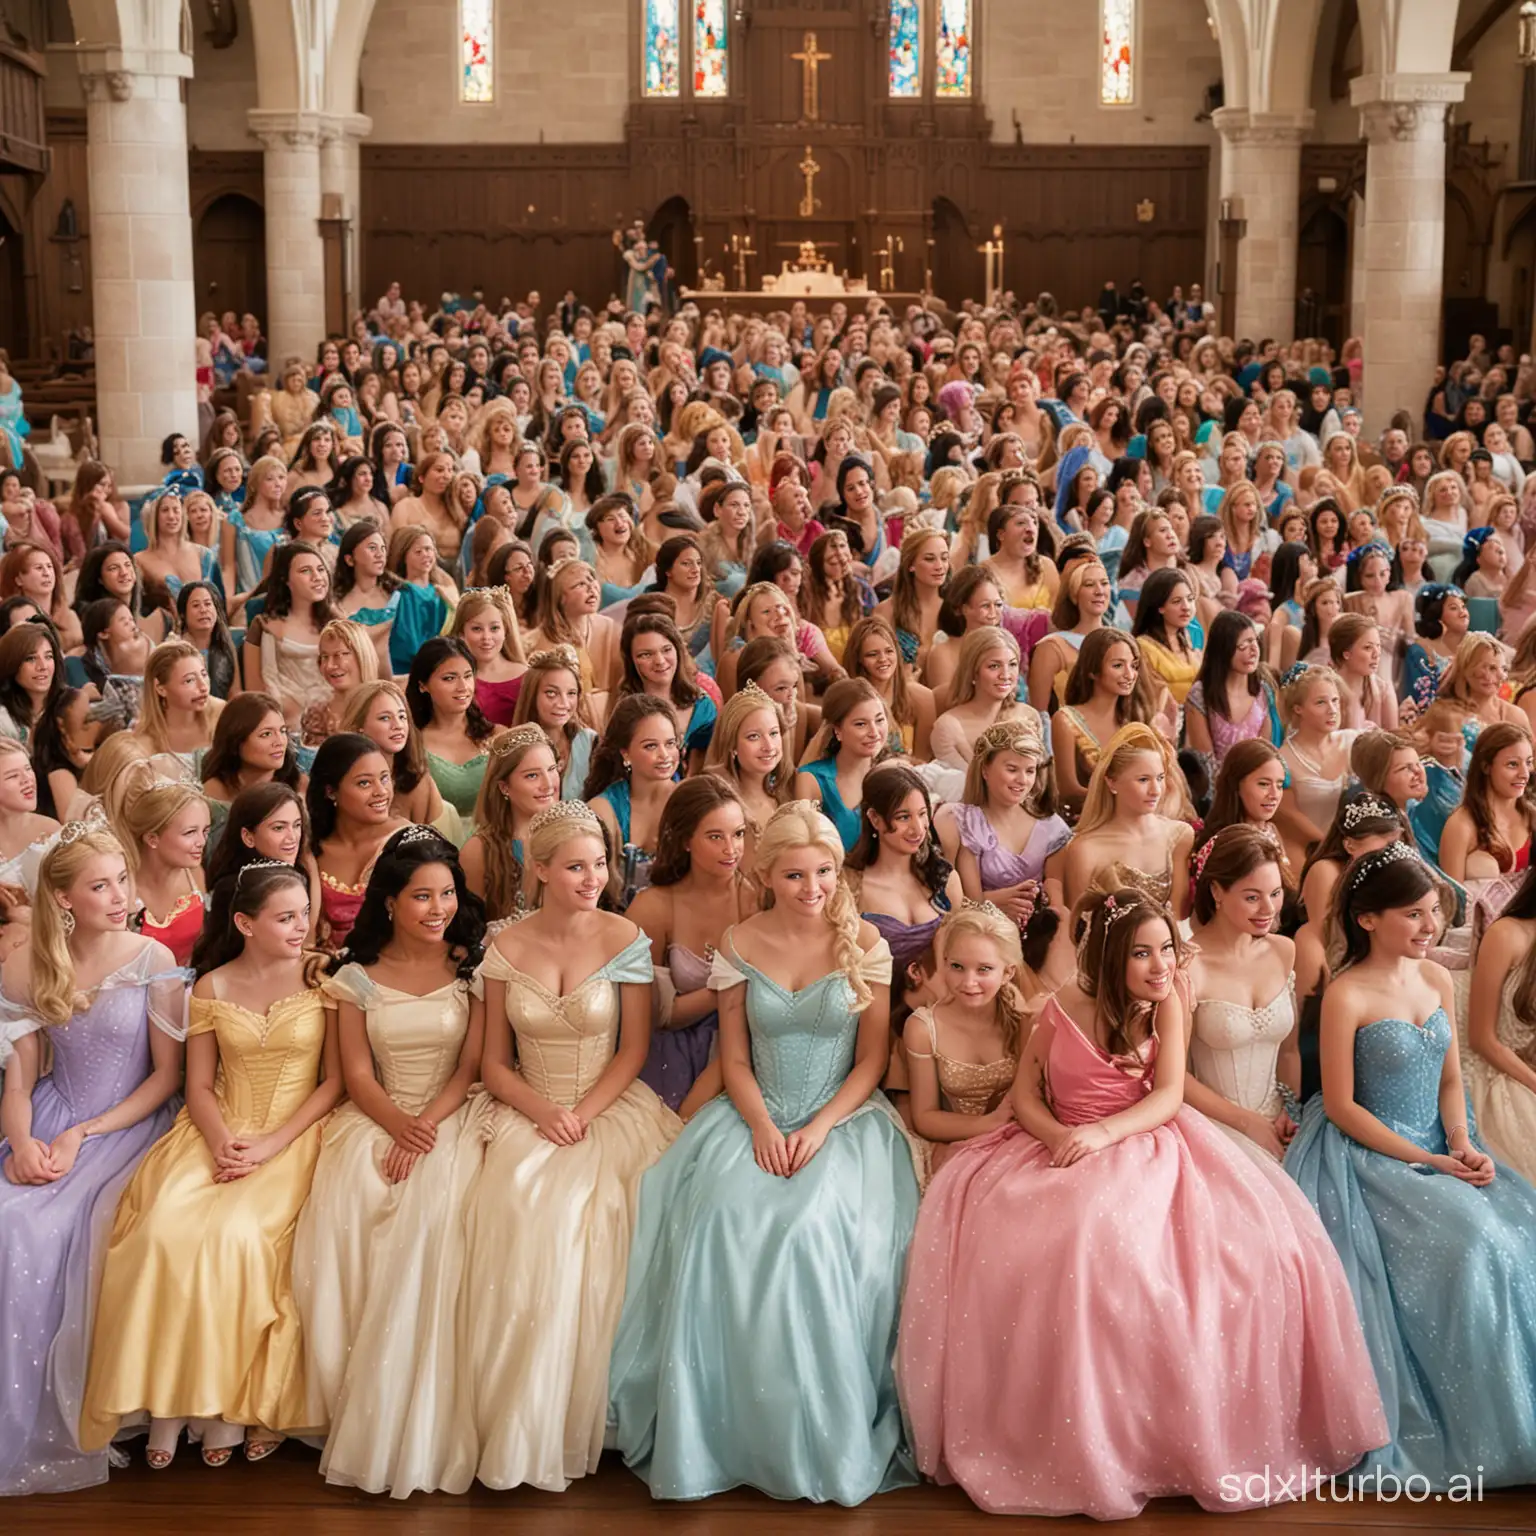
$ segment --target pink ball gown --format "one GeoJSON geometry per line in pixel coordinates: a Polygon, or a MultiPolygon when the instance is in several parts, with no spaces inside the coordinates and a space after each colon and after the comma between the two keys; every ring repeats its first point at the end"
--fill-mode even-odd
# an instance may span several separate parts
{"type": "MultiPolygon", "coordinates": [[[[956,1482],[988,1512],[1129,1518],[1154,1496],[1189,1495],[1211,1510],[1242,1509],[1276,1496],[1278,1478],[1339,1473],[1386,1440],[1387,1428],[1361,1328],[1336,1252],[1303,1194],[1279,1168],[1259,1167],[1202,1115],[1186,1106],[1170,1122],[1056,1169],[1045,1146],[1015,1123],[958,1147],[928,1189],[913,1238],[899,1338],[898,1379],[921,1471],[942,1483],[956,1482]]],[[[1041,1015],[1053,1112],[1066,1126],[1093,1122],[1131,1107],[1151,1091],[1156,1036],[1134,1058],[1117,1063],[1087,1038],[1052,998],[1041,1015]]]]}

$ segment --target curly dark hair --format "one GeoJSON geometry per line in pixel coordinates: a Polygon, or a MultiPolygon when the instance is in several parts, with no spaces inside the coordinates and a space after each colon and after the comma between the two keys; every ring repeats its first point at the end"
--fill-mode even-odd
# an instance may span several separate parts
{"type": "Polygon", "coordinates": [[[387,904],[402,891],[418,869],[434,864],[446,865],[452,876],[457,902],[456,913],[444,930],[444,942],[457,958],[456,973],[459,979],[470,981],[483,955],[487,920],[485,903],[467,887],[456,847],[440,836],[422,837],[423,827],[405,827],[388,839],[372,869],[362,904],[344,950],[329,962],[332,974],[349,961],[366,967],[377,963],[395,931],[387,904]]]}
{"type": "Polygon", "coordinates": [[[933,809],[930,795],[923,780],[913,769],[901,764],[891,764],[874,769],[866,778],[860,813],[859,839],[846,855],[845,867],[860,872],[873,865],[878,855],[878,835],[871,821],[872,813],[888,824],[906,799],[914,792],[921,794],[930,822],[930,832],[924,848],[910,859],[912,873],[935,899],[942,895],[953,868],[943,856],[938,838],[931,830],[933,809]]]}

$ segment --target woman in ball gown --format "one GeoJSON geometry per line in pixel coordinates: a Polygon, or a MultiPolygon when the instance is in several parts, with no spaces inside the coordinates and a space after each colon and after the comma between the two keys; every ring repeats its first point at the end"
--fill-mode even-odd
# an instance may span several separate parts
{"type": "Polygon", "coordinates": [[[482,1076],[490,1098],[479,1105],[486,1148],[483,1168],[470,1193],[466,1221],[468,1251],[462,1292],[460,1410],[478,1451],[477,1477],[490,1488],[531,1485],[555,1492],[596,1469],[603,1447],[610,1352],[624,1290],[626,1263],[641,1175],[675,1138],[681,1123],[637,1077],[649,1048],[653,971],[648,938],[629,920],[597,909],[608,879],[606,846],[596,814],[580,802],[559,802],[532,818],[525,843],[525,896],[530,915],[500,931],[481,968],[486,994],[486,1040],[482,1076]]]}
{"type": "Polygon", "coordinates": [[[1440,878],[1406,842],[1396,842],[1354,861],[1344,874],[1332,910],[1343,940],[1343,960],[1323,994],[1321,1009],[1322,1093],[1309,1101],[1284,1166],[1318,1209],[1345,1265],[1387,1411],[1390,1439],[1360,1470],[1423,1478],[1434,1489],[1451,1488],[1454,1479],[1475,1476],[1488,1488],[1536,1481],[1536,1439],[1530,1430],[1536,1393],[1536,1190],[1511,1168],[1496,1164],[1470,1130],[1455,1035],[1452,977],[1427,956],[1437,937],[1440,878]]]}
{"type": "Polygon", "coordinates": [[[186,1108],[139,1168],[117,1211],[103,1276],[81,1430],[82,1446],[103,1447],[126,1419],[151,1419],[146,1457],[156,1470],[169,1466],[188,1422],[208,1466],[225,1466],[242,1440],[250,1462],[272,1455],[288,1432],[324,1428],[307,1422],[301,1330],[291,1277],[293,1234],[320,1149],[322,1122],[344,1091],[333,1029],[328,1029],[320,994],[305,985],[303,953],[310,922],[308,879],[289,862],[260,860],[243,866],[232,898],[229,928],[204,932],[192,960],[198,975],[190,1005],[186,1108]]]}
{"type": "Polygon", "coordinates": [[[776,811],[758,841],[755,865],[769,908],[725,933],[710,980],[719,997],[721,1062],[727,1094],[706,1103],[643,1183],[622,1320],[614,1347],[610,1417],[619,1450],[657,1498],[699,1498],[746,1483],[776,1497],[859,1503],[877,1492],[915,1481],[891,1371],[902,1273],[919,1194],[912,1154],[893,1111],[878,1090],[888,1055],[890,950],[873,926],[861,920],[841,875],[842,843],[836,827],[805,800],[776,811]]]}
{"type": "Polygon", "coordinates": [[[0,1495],[70,1491],[107,1480],[107,1451],[82,1452],[75,1437],[89,1354],[95,1288],[113,1210],[133,1171],[174,1118],[169,1102],[180,1086],[186,979],[162,944],[127,931],[131,884],[121,847],[110,831],[68,823],[39,866],[30,941],[8,958],[0,978],[0,1060],[5,1079],[0,1109],[0,1318],[0,1381],[0,1495]],[[45,1048],[52,1051],[52,1071],[42,1075],[45,1048]]]}
{"type": "Polygon", "coordinates": [[[1078,909],[1078,977],[1047,999],[1020,1063],[1012,1095],[1018,1122],[959,1145],[934,1178],[920,1214],[907,1278],[897,1370],[922,1472],[958,1484],[988,1512],[1131,1517],[1151,1498],[1182,1493],[1217,1511],[1261,1501],[1233,1477],[1274,1467],[1340,1472],[1386,1438],[1381,1406],[1344,1276],[1319,1221],[1278,1166],[1248,1157],[1205,1117],[1184,1107],[1186,1010],[1176,983],[1182,947],[1168,909],[1133,887],[1088,896],[1078,909]]]}
{"type": "Polygon", "coordinates": [[[322,987],[336,1015],[348,1099],[327,1124],[310,1197],[300,1217],[294,1245],[294,1287],[304,1331],[309,1422],[331,1425],[320,1468],[327,1481],[406,1498],[414,1489],[465,1492],[474,1475],[474,1441],[455,1431],[455,1385],[461,1364],[455,1336],[465,1252],[464,1219],[469,1190],[484,1156],[466,1101],[479,1070],[484,1024],[476,974],[485,926],[484,906],[466,887],[455,849],[431,828],[411,826],[392,837],[375,866],[346,953],[322,987]]]}

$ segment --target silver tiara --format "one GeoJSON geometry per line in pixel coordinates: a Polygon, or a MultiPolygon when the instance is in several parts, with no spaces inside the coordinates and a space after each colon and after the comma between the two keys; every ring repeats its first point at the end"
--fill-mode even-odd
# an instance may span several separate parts
{"type": "Polygon", "coordinates": [[[989,917],[997,918],[1005,923],[1009,921],[999,907],[990,901],[984,900],[977,901],[967,898],[962,900],[959,912],[973,912],[989,917]]]}
{"type": "Polygon", "coordinates": [[[541,726],[531,722],[505,730],[494,737],[489,746],[490,756],[499,758],[521,748],[548,744],[548,736],[541,726]]]}
{"type": "Polygon", "coordinates": [[[413,824],[399,833],[395,848],[401,848],[418,842],[429,841],[441,843],[445,841],[441,834],[428,825],[413,824]]]}
{"type": "Polygon", "coordinates": [[[68,846],[91,833],[110,830],[110,824],[104,808],[99,802],[89,808],[83,819],[71,821],[65,824],[61,830],[58,839],[58,846],[68,846]]]}
{"type": "Polygon", "coordinates": [[[1398,814],[1395,807],[1381,799],[1367,795],[1353,801],[1344,808],[1341,824],[1342,832],[1349,833],[1365,821],[1386,819],[1395,820],[1398,814]]]}
{"type": "Polygon", "coordinates": [[[241,882],[245,876],[253,871],[264,869],[284,869],[293,871],[297,873],[297,867],[281,860],[262,857],[252,860],[241,866],[236,875],[234,888],[238,890],[241,882]]]}
{"type": "Polygon", "coordinates": [[[1365,855],[1356,862],[1355,871],[1350,880],[1350,889],[1357,887],[1365,877],[1379,869],[1407,860],[1422,862],[1416,849],[1406,842],[1399,840],[1382,849],[1365,855]]]}

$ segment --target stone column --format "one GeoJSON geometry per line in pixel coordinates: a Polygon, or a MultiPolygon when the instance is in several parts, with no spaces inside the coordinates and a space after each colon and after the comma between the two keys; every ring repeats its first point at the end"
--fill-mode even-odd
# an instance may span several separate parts
{"type": "Polygon", "coordinates": [[[1313,123],[1313,113],[1253,113],[1237,108],[1219,108],[1212,118],[1221,138],[1220,191],[1223,221],[1240,221],[1245,228],[1238,243],[1235,279],[1235,335],[1259,341],[1266,337],[1285,342],[1294,337],[1301,142],[1313,123]]]}
{"type": "Polygon", "coordinates": [[[324,255],[318,221],[321,215],[320,114],[254,109],[247,114],[251,132],[263,144],[267,271],[269,360],[275,378],[288,357],[296,355],[310,363],[325,332],[324,255]]]}
{"type": "Polygon", "coordinates": [[[1447,107],[1461,100],[1470,74],[1360,76],[1351,82],[1351,99],[1361,112],[1362,133],[1368,144],[1361,276],[1364,292],[1357,296],[1356,313],[1363,316],[1364,367],[1363,398],[1367,434],[1374,439],[1398,408],[1420,414],[1439,358],[1442,321],[1446,154],[1445,131],[1447,107]]]}
{"type": "Polygon", "coordinates": [[[191,59],[171,53],[145,60],[152,68],[129,69],[111,55],[80,58],[80,73],[87,105],[87,147],[98,429],[102,454],[122,485],[153,485],[161,480],[160,445],[165,436],[178,431],[198,442],[195,339],[196,321],[185,111],[181,96],[181,79],[191,74],[191,59]]]}
{"type": "Polygon", "coordinates": [[[371,133],[372,120],[363,114],[333,115],[324,118],[321,129],[320,169],[322,198],[336,197],[339,201],[339,215],[348,222],[347,250],[347,285],[350,309],[366,308],[361,288],[360,141],[371,133]]]}

